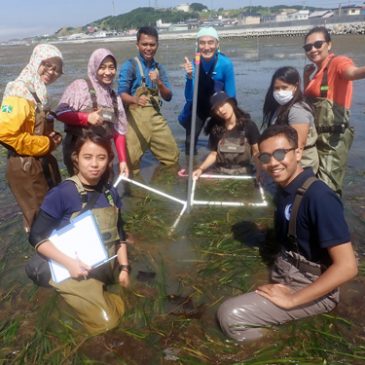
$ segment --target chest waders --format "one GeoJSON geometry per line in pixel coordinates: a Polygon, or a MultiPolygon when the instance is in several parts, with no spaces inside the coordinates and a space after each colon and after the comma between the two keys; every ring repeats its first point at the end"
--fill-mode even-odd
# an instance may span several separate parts
{"type": "MultiPolygon", "coordinates": [[[[32,93],[37,103],[35,118],[35,124],[34,135],[48,135],[54,131],[54,121],[55,113],[51,111],[44,108],[36,94],[32,93]]],[[[57,185],[62,181],[61,176],[56,158],[50,153],[45,156],[41,157],[40,159],[42,166],[48,185],[50,189],[57,185]]]]}
{"type": "MultiPolygon", "coordinates": [[[[291,248],[290,250],[282,250],[281,253],[282,258],[294,266],[304,275],[314,279],[319,276],[327,269],[331,262],[322,258],[319,262],[314,262],[309,260],[300,253],[297,237],[297,228],[296,228],[298,212],[303,198],[306,192],[317,179],[316,177],[312,176],[306,179],[300,188],[299,187],[296,193],[290,215],[288,231],[288,237],[290,242],[291,248]]],[[[326,295],[332,302],[337,304],[339,301],[339,289],[337,288],[326,295]]]]}
{"type": "Polygon", "coordinates": [[[302,167],[311,167],[315,174],[316,173],[317,173],[319,166],[319,160],[317,148],[317,143],[318,135],[314,124],[309,127],[306,144],[304,147],[301,162],[302,167]]]}
{"type": "MultiPolygon", "coordinates": [[[[41,157],[26,156],[17,154],[14,150],[8,149],[8,159],[6,175],[10,188],[15,197],[17,202],[23,213],[25,231],[28,232],[44,198],[49,189],[55,186],[61,181],[61,178],[56,158],[50,152],[46,155],[41,157]]],[[[40,100],[36,94],[32,93],[36,103],[34,119],[34,127],[33,134],[38,136],[47,135],[53,130],[53,119],[49,118],[52,112],[45,110],[40,100]]]]}
{"type": "Polygon", "coordinates": [[[146,87],[146,77],[141,62],[138,57],[131,59],[133,69],[133,82],[136,78],[136,66],[141,76],[141,84],[136,90],[135,96],[139,97],[143,95],[148,98],[147,104],[143,107],[136,104],[129,104],[126,109],[128,122],[128,128],[126,136],[128,160],[128,165],[133,174],[138,174],[140,167],[140,161],[145,151],[149,148],[153,154],[163,165],[170,166],[176,164],[178,160],[179,152],[174,138],[165,118],[162,115],[160,111],[161,102],[157,86],[153,88],[146,87]]]}
{"type": "MultiPolygon", "coordinates": [[[[339,288],[334,290],[310,302],[288,309],[283,308],[274,304],[274,303],[255,292],[251,292],[236,296],[228,299],[222,303],[217,312],[217,317],[223,331],[232,338],[238,341],[256,340],[264,336],[269,328],[273,326],[316,315],[329,312],[335,308],[339,301],[339,288]]],[[[297,213],[304,195],[309,186],[317,179],[313,177],[309,177],[297,191],[290,216],[288,235],[290,235],[293,241],[293,250],[288,251],[282,248],[281,252],[274,254],[274,263],[272,260],[266,261],[269,265],[270,281],[271,284],[283,284],[293,292],[297,292],[301,290],[305,290],[317,280],[325,268],[319,264],[308,260],[303,256],[298,253],[298,246],[296,240],[296,225],[297,213]]]]}
{"type": "Polygon", "coordinates": [[[82,110],[82,112],[92,112],[96,111],[101,107],[102,107],[102,115],[104,119],[103,124],[99,126],[90,126],[86,127],[65,125],[64,129],[66,133],[66,135],[63,141],[63,159],[70,176],[74,175],[74,165],[72,159],[72,155],[78,138],[82,136],[85,129],[92,129],[95,133],[106,137],[112,140],[114,133],[114,123],[117,121],[119,114],[117,96],[113,90],[110,91],[110,95],[112,99],[113,108],[107,108],[98,105],[97,100],[96,92],[89,79],[86,79],[92,104],[92,109],[82,110]]]}
{"type": "Polygon", "coordinates": [[[309,98],[308,100],[314,108],[314,116],[316,128],[318,135],[317,143],[316,143],[319,159],[319,166],[317,176],[339,195],[342,195],[343,182],[348,158],[348,154],[352,144],[354,135],[354,131],[349,124],[350,111],[344,107],[339,105],[333,101],[327,99],[329,87],[335,87],[335,85],[328,85],[328,69],[333,58],[329,62],[324,70],[320,90],[321,96],[316,98],[309,98]]]}
{"type": "MultiPolygon", "coordinates": [[[[117,268],[115,264],[117,260],[113,260],[91,271],[86,280],[78,280],[71,278],[59,283],[49,282],[74,310],[77,314],[82,324],[90,334],[97,334],[108,330],[117,326],[124,312],[124,303],[120,296],[105,290],[105,285],[116,283],[117,268]]],[[[118,220],[118,210],[115,205],[110,191],[107,188],[104,193],[109,203],[108,207],[91,209],[96,220],[99,231],[109,255],[110,256],[115,254],[119,246],[120,239],[117,226],[118,220]]],[[[68,179],[74,182],[81,197],[83,208],[87,203],[87,193],[76,175],[72,177],[68,179]]],[[[72,215],[72,218],[81,213],[77,212],[72,215]]]]}
{"type": "Polygon", "coordinates": [[[251,147],[248,142],[246,137],[244,131],[238,131],[234,134],[225,133],[222,138],[218,143],[217,150],[217,168],[220,173],[232,175],[245,174],[252,173],[252,166],[250,166],[251,156],[251,147]]]}

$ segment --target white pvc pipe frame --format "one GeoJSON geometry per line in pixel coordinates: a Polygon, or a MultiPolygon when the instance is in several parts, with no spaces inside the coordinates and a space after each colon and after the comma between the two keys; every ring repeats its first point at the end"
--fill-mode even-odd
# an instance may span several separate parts
{"type": "MultiPolygon", "coordinates": [[[[268,205],[263,188],[260,184],[258,185],[261,196],[262,201],[258,203],[233,202],[219,201],[210,201],[194,200],[196,185],[198,179],[193,178],[192,191],[190,198],[190,206],[197,205],[223,206],[240,207],[244,206],[261,207],[265,207],[268,205]]],[[[182,208],[177,218],[174,223],[170,228],[170,232],[173,232],[177,226],[182,216],[185,212],[188,206],[188,202],[174,197],[159,190],[150,187],[146,185],[131,179],[123,175],[119,175],[118,179],[116,181],[113,186],[116,188],[121,181],[126,181],[147,190],[171,200],[176,202],[182,205],[182,208]]],[[[254,179],[255,177],[248,175],[224,175],[202,174],[199,178],[222,179],[230,179],[243,180],[254,179]]]]}

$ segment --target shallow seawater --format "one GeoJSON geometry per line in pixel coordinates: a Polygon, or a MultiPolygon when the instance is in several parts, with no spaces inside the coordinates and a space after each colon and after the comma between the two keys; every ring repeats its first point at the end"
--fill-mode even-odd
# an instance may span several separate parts
{"type": "MultiPolygon", "coordinates": [[[[174,231],[170,230],[181,209],[182,205],[133,186],[119,185],[123,198],[126,227],[133,242],[129,247],[130,260],[133,268],[131,285],[128,290],[113,286],[110,290],[121,293],[126,303],[127,311],[119,327],[103,335],[88,337],[70,310],[52,290],[35,287],[25,276],[24,265],[32,250],[22,229],[21,217],[5,180],[6,154],[0,146],[0,345],[0,364],[252,364],[363,364],[365,360],[364,259],[365,210],[364,185],[365,171],[363,164],[365,129],[363,122],[365,111],[365,81],[358,81],[355,85],[352,121],[356,129],[355,141],[351,151],[345,186],[344,204],[354,243],[359,252],[360,272],[358,278],[343,288],[341,303],[333,313],[303,320],[272,329],[264,340],[246,344],[237,344],[226,340],[216,323],[215,313],[223,298],[251,290],[267,280],[266,267],[261,261],[257,247],[263,239],[264,232],[272,227],[273,209],[268,195],[269,207],[243,207],[239,208],[194,206],[189,214],[184,214],[174,231]]],[[[305,64],[300,38],[271,38],[254,40],[237,38],[222,40],[222,51],[232,58],[235,66],[239,102],[260,125],[262,103],[272,74],[276,68],[289,64],[301,69],[305,64]]],[[[173,101],[162,106],[182,150],[184,140],[183,130],[176,121],[178,112],[182,105],[184,79],[181,67],[184,55],[193,54],[193,45],[189,41],[161,42],[158,60],[167,66],[174,93],[173,101]]],[[[65,86],[75,78],[84,76],[87,60],[92,50],[100,46],[110,47],[119,60],[133,57],[135,50],[134,43],[105,43],[101,44],[59,45],[65,56],[65,74],[50,90],[52,104],[56,103],[65,86]]],[[[177,169],[161,169],[151,155],[147,153],[139,181],[182,200],[186,200],[187,180],[177,175],[177,169]]],[[[195,198],[204,200],[257,201],[261,196],[251,182],[214,181],[208,180],[198,184],[195,198]]],[[[30,47],[2,47],[0,54],[0,88],[17,75],[31,52],[30,47]]],[[[336,53],[347,53],[359,64],[363,63],[363,36],[335,38],[336,53]]],[[[195,163],[199,163],[207,153],[206,138],[203,136],[195,163]]],[[[182,154],[179,165],[186,168],[187,162],[182,154]]]]}

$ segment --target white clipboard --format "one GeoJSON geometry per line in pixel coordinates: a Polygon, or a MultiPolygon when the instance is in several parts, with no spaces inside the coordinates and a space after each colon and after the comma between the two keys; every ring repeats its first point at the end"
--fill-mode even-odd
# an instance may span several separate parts
{"type": "MultiPolygon", "coordinates": [[[[79,259],[86,264],[92,267],[99,266],[105,262],[109,261],[107,252],[98,229],[95,218],[90,210],[88,210],[81,214],[71,221],[71,223],[59,230],[53,232],[49,238],[53,245],[63,253],[70,257],[79,259]]],[[[53,281],[58,283],[71,277],[69,271],[63,266],[53,260],[48,260],[53,281]]]]}

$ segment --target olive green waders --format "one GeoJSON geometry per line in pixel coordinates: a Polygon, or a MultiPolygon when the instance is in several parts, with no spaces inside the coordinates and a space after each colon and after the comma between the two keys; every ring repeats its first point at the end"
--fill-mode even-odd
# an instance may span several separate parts
{"type": "Polygon", "coordinates": [[[318,98],[312,103],[315,111],[315,122],[318,135],[317,143],[317,147],[319,158],[319,167],[317,176],[339,195],[342,195],[342,190],[346,167],[348,159],[348,155],[354,138],[354,132],[353,128],[349,127],[349,118],[350,112],[344,108],[333,103],[325,98],[318,98]]]}
{"type": "Polygon", "coordinates": [[[135,95],[138,97],[144,95],[150,100],[144,107],[134,104],[130,105],[126,108],[126,112],[128,121],[128,127],[126,136],[128,160],[130,168],[134,174],[138,174],[140,167],[140,160],[147,149],[150,149],[152,153],[163,165],[170,166],[178,163],[179,151],[176,142],[166,120],[162,115],[160,111],[160,98],[157,88],[148,88],[146,85],[144,71],[138,57],[134,57],[135,61],[139,69],[142,79],[142,84],[137,89],[135,95]]]}
{"type": "MultiPolygon", "coordinates": [[[[8,160],[6,172],[6,177],[10,188],[23,214],[24,228],[26,232],[28,232],[45,196],[49,189],[61,182],[61,177],[56,158],[50,153],[42,157],[24,156],[20,155],[11,150],[8,150],[8,160]]],[[[35,118],[34,135],[49,135],[53,130],[53,119],[49,119],[50,111],[44,109],[37,95],[32,94],[37,102],[35,113],[35,118]]]]}
{"type": "MultiPolygon", "coordinates": [[[[80,280],[71,278],[61,282],[57,283],[50,281],[50,283],[70,306],[73,308],[82,324],[90,334],[95,335],[111,329],[118,325],[125,310],[124,302],[119,295],[106,291],[105,286],[109,284],[113,284],[117,282],[117,272],[115,264],[117,262],[113,259],[111,262],[103,265],[91,271],[86,280],[80,280]]],[[[104,243],[108,250],[109,256],[115,255],[120,239],[117,227],[118,217],[118,209],[114,206],[108,206],[110,207],[91,209],[96,219],[100,234],[102,235],[104,243]]],[[[74,180],[79,190],[80,188],[75,180],[74,180]]]]}
{"type": "Polygon", "coordinates": [[[320,90],[320,97],[311,98],[307,101],[311,104],[314,110],[314,119],[316,128],[318,135],[317,144],[317,148],[319,160],[319,166],[317,176],[339,195],[341,196],[346,167],[348,159],[348,155],[353,141],[354,131],[349,125],[350,111],[344,107],[337,104],[327,98],[329,86],[328,83],[328,69],[334,57],[329,62],[324,70],[320,90]]]}

